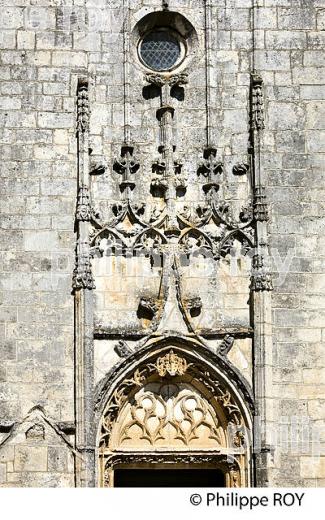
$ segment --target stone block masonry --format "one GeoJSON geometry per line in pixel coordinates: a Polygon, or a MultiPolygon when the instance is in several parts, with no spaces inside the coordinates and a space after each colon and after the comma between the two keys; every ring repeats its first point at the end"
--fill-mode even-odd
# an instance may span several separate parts
{"type": "MultiPolygon", "coordinates": [[[[113,167],[128,133],[134,148],[134,160],[141,164],[133,196],[137,203],[155,204],[157,199],[150,192],[153,162],[160,158],[161,130],[156,114],[160,106],[159,87],[147,83],[137,55],[134,27],[147,13],[161,10],[161,0],[102,0],[54,1],[10,0],[0,3],[0,337],[0,486],[74,486],[79,460],[75,427],[76,419],[75,315],[72,276],[75,266],[76,227],[75,220],[78,186],[78,156],[76,94],[81,79],[86,78],[89,85],[90,114],[89,137],[91,179],[89,185],[94,204],[103,215],[122,198],[119,187],[122,177],[113,167]],[[103,163],[108,165],[102,176],[97,174],[103,163]],[[123,29],[129,37],[123,40],[123,29]]],[[[170,134],[187,177],[187,193],[179,201],[188,208],[186,216],[206,199],[197,175],[197,165],[201,163],[208,133],[224,166],[225,198],[239,212],[249,198],[251,177],[232,174],[233,166],[250,162],[252,141],[250,103],[251,73],[255,70],[263,81],[264,105],[264,128],[260,154],[269,209],[267,237],[274,288],[268,308],[272,316],[272,337],[264,370],[268,374],[265,395],[273,413],[267,419],[273,444],[266,458],[268,486],[325,486],[325,438],[324,434],[325,396],[325,178],[324,174],[325,146],[325,0],[217,0],[211,2],[211,37],[207,42],[203,0],[169,0],[169,9],[186,17],[197,32],[195,63],[188,75],[188,84],[174,85],[170,99],[175,113],[170,134]],[[296,420],[299,432],[293,440],[290,429],[296,420]],[[276,436],[277,432],[287,430],[289,442],[276,436]],[[207,119],[207,79],[211,109],[207,119]]],[[[117,338],[132,330],[127,339],[132,348],[136,330],[150,328],[156,303],[149,299],[160,293],[161,265],[151,265],[148,258],[105,257],[105,264],[98,256],[92,259],[97,288],[94,292],[94,385],[122,361],[116,350],[117,338]]],[[[209,347],[216,352],[220,338],[208,334],[217,328],[234,327],[239,335],[228,357],[248,381],[252,379],[252,339],[249,303],[249,265],[228,255],[217,265],[200,257],[191,260],[189,277],[186,264],[180,268],[188,305],[183,313],[192,319],[196,333],[206,333],[209,347]],[[236,263],[236,277],[228,275],[236,263]]],[[[179,312],[173,324],[180,329],[184,316],[179,312]]]]}

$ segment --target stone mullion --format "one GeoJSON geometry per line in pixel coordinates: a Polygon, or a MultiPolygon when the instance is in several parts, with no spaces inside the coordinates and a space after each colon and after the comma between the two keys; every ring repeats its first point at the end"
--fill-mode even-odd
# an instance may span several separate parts
{"type": "Polygon", "coordinates": [[[264,262],[268,255],[268,210],[265,195],[265,184],[263,164],[263,135],[264,123],[263,86],[262,79],[254,72],[252,78],[252,110],[251,114],[253,159],[253,181],[254,213],[256,228],[256,251],[253,259],[252,288],[254,339],[253,355],[254,391],[256,410],[254,429],[254,447],[255,455],[256,485],[260,487],[267,486],[269,481],[270,457],[270,451],[272,443],[273,407],[272,396],[272,355],[271,296],[272,282],[264,262]]]}
{"type": "MultiPolygon", "coordinates": [[[[75,306],[75,402],[76,424],[76,447],[80,455],[76,464],[76,485],[82,487],[94,486],[94,467],[93,414],[93,295],[92,291],[93,283],[90,262],[89,227],[90,211],[89,196],[83,206],[84,212],[77,210],[76,216],[77,230],[77,243],[76,268],[78,275],[74,282],[75,306]]],[[[78,149],[78,193],[85,190],[89,194],[89,114],[88,83],[80,82],[78,89],[78,125],[77,129],[78,149]]]]}
{"type": "Polygon", "coordinates": [[[172,229],[177,229],[176,204],[176,187],[174,161],[174,151],[172,129],[172,125],[174,110],[170,102],[170,85],[166,81],[161,89],[161,107],[158,113],[160,118],[161,130],[161,143],[162,157],[165,164],[164,169],[164,176],[167,182],[167,188],[165,194],[165,198],[167,207],[168,219],[168,227],[172,229]]]}
{"type": "Polygon", "coordinates": [[[207,147],[211,146],[213,140],[212,139],[211,110],[212,110],[211,93],[211,78],[213,69],[212,54],[212,4],[211,0],[205,0],[205,41],[206,63],[206,135],[207,141],[206,143],[207,147]]]}
{"type": "Polygon", "coordinates": [[[130,30],[129,15],[129,0],[123,0],[123,14],[124,18],[123,33],[123,52],[124,56],[123,61],[124,85],[124,138],[125,144],[130,144],[131,140],[130,111],[131,109],[130,102],[130,89],[131,85],[129,61],[130,45],[130,38],[129,34],[130,30]]]}

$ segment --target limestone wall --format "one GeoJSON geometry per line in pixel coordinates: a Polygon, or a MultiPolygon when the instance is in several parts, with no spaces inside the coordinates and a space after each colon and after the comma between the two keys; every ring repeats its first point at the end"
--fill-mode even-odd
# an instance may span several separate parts
{"type": "MultiPolygon", "coordinates": [[[[74,224],[77,189],[76,95],[78,78],[88,77],[91,112],[90,143],[93,158],[105,159],[108,165],[104,174],[90,177],[94,204],[107,219],[113,203],[120,201],[119,174],[112,169],[125,137],[125,109],[136,159],[140,162],[134,199],[153,207],[156,203],[149,190],[153,163],[159,156],[159,126],[156,116],[160,96],[150,96],[133,46],[132,31],[137,22],[150,11],[162,9],[160,0],[129,0],[130,52],[126,70],[122,29],[126,16],[125,4],[118,0],[79,0],[74,2],[55,0],[8,0],[1,6],[0,29],[0,76],[1,212],[0,235],[1,252],[0,333],[0,434],[5,443],[0,449],[0,485],[73,486],[73,424],[75,420],[74,397],[74,302],[72,291],[75,239],[74,224]],[[41,406],[52,425],[42,439],[28,440],[26,418],[33,406],[41,406]],[[18,441],[15,432],[19,424],[22,429],[18,441]],[[127,69],[126,91],[124,76],[127,69]]],[[[275,289],[272,294],[273,342],[271,377],[267,391],[273,406],[274,432],[285,431],[296,421],[304,433],[298,433],[298,446],[275,438],[268,457],[271,486],[325,485],[324,422],[325,404],[325,291],[324,153],[325,149],[324,52],[325,0],[213,0],[209,82],[211,138],[224,165],[223,195],[237,216],[250,197],[250,174],[239,176],[232,172],[237,163],[249,163],[249,95],[252,69],[256,69],[263,78],[265,99],[265,127],[261,153],[270,211],[269,240],[275,289]],[[311,434],[315,437],[313,453],[307,439],[311,434]]],[[[191,208],[205,201],[197,171],[206,143],[206,58],[203,0],[170,0],[169,7],[186,17],[197,31],[196,54],[189,67],[188,84],[172,98],[175,110],[173,133],[177,157],[182,161],[188,184],[186,194],[178,202],[191,208]]],[[[139,332],[151,324],[138,314],[140,297],[157,295],[162,270],[144,258],[96,257],[93,262],[95,282],[95,324],[109,332],[123,332],[127,327],[139,332]]],[[[250,327],[252,320],[249,303],[249,263],[227,255],[220,263],[200,258],[183,267],[183,287],[186,298],[199,295],[203,303],[201,315],[192,319],[197,332],[223,326],[250,327]],[[234,276],[228,273],[236,267],[234,276]]],[[[95,383],[120,359],[114,349],[117,339],[95,339],[95,383]]],[[[250,382],[252,370],[252,339],[248,336],[237,340],[228,357],[250,382]]],[[[218,341],[210,337],[210,348],[218,347],[218,341]]]]}

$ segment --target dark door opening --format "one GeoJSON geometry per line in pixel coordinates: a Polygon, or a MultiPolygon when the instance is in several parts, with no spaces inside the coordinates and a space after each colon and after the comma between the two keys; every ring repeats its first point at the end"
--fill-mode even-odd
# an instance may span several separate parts
{"type": "Polygon", "coordinates": [[[158,469],[154,470],[144,469],[118,469],[114,471],[114,487],[176,487],[225,487],[225,476],[221,470],[209,469],[158,469]]]}

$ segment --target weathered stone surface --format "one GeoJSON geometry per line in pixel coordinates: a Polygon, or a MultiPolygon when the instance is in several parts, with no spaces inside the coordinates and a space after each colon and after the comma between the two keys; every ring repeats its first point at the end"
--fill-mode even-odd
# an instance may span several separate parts
{"type": "Polygon", "coordinates": [[[0,180],[1,200],[0,241],[0,424],[6,435],[15,422],[7,441],[0,446],[0,486],[73,486],[94,484],[95,470],[89,456],[80,472],[67,442],[75,443],[73,424],[77,423],[80,446],[93,443],[100,419],[92,417],[94,389],[112,369],[142,348],[146,338],[183,336],[203,338],[211,354],[226,349],[226,356],[251,385],[256,369],[265,380],[264,395],[259,395],[260,380],[254,381],[257,402],[265,407],[265,420],[274,439],[274,459],[259,480],[277,486],[325,486],[324,437],[320,434],[324,424],[325,375],[324,371],[325,313],[325,203],[324,157],[325,149],[325,114],[324,1],[265,0],[252,8],[252,0],[219,0],[211,2],[211,32],[206,40],[203,0],[175,2],[171,7],[190,20],[199,38],[193,40],[196,57],[171,72],[189,74],[162,88],[157,79],[146,82],[146,71],[137,56],[135,25],[146,13],[160,9],[160,2],[130,1],[130,21],[125,25],[124,2],[65,2],[32,2],[16,0],[2,7],[0,19],[0,180]],[[212,204],[207,194],[213,185],[220,203],[230,204],[232,223],[250,216],[251,154],[259,155],[253,135],[259,132],[261,174],[266,187],[268,211],[254,209],[262,228],[261,245],[269,244],[271,258],[255,258],[255,264],[272,269],[274,292],[254,290],[271,286],[268,277],[260,272],[251,280],[252,248],[238,232],[229,243],[222,243],[228,209],[200,227],[197,222],[212,204]],[[166,253],[171,243],[179,255],[179,236],[186,237],[187,222],[195,231],[183,244],[178,266],[167,270],[168,260],[159,252],[151,256],[148,250],[127,254],[114,235],[89,243],[88,231],[97,232],[111,222],[120,239],[132,242],[147,221],[161,232],[147,238],[148,244],[166,253]],[[297,419],[308,420],[308,432],[321,440],[303,447],[289,446],[285,454],[277,434],[283,422],[297,419]],[[35,435],[27,436],[26,414],[37,405],[46,410],[37,413],[35,435]],[[251,108],[251,63],[256,67],[253,112],[251,108]],[[124,220],[119,218],[128,195],[133,209],[124,220]],[[75,416],[74,402],[84,398],[85,413],[75,416]],[[81,181],[89,186],[89,197],[77,197],[81,181]],[[168,207],[170,223],[159,224],[160,211],[168,207]],[[87,97],[76,97],[86,79],[89,83],[87,97]],[[116,346],[119,340],[125,342],[122,358],[116,346]],[[126,143],[132,147],[129,157],[120,147],[126,143]],[[75,361],[86,368],[82,377],[76,369],[75,361]],[[45,426],[45,438],[36,435],[41,431],[38,421],[45,426]],[[123,27],[130,27],[130,37],[124,40],[123,27]],[[265,347],[265,358],[259,360],[256,353],[265,347]],[[209,240],[200,235],[203,228],[209,240]],[[259,74],[263,83],[259,92],[259,74]]]}

